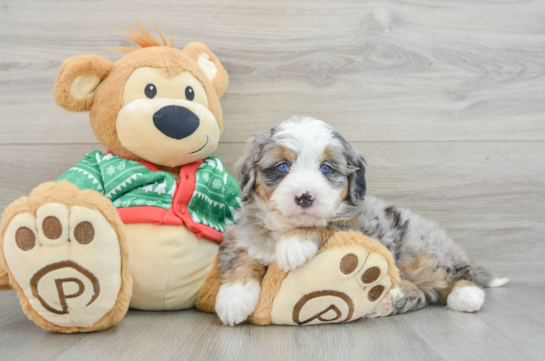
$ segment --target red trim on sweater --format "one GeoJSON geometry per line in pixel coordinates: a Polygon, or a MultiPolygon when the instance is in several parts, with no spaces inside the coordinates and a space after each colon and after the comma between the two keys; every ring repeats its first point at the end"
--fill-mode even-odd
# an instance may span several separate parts
{"type": "MultiPolygon", "coordinates": [[[[195,174],[203,160],[197,161],[183,166],[180,172],[180,181],[173,198],[172,206],[168,211],[163,208],[148,206],[120,208],[117,209],[119,215],[124,224],[137,223],[154,223],[158,225],[164,224],[168,225],[179,226],[183,224],[200,238],[204,238],[219,243],[223,241],[224,237],[222,233],[212,228],[199,223],[194,222],[190,213],[187,207],[193,195],[196,181],[195,174]]],[[[152,171],[158,171],[155,167],[149,163],[141,162],[152,171]]]]}
{"type": "Polygon", "coordinates": [[[194,222],[187,206],[193,195],[196,183],[195,174],[203,161],[202,159],[184,166],[182,168],[180,172],[180,182],[173,199],[173,203],[172,208],[177,216],[183,220],[184,224],[200,238],[204,237],[219,243],[223,241],[224,237],[222,233],[212,228],[199,223],[194,222]]]}
{"type": "Polygon", "coordinates": [[[178,226],[183,224],[182,220],[177,217],[171,212],[168,214],[170,210],[165,210],[164,208],[148,206],[144,206],[140,207],[136,207],[118,208],[117,211],[124,224],[137,223],[154,223],[158,225],[165,224],[178,226]]]}

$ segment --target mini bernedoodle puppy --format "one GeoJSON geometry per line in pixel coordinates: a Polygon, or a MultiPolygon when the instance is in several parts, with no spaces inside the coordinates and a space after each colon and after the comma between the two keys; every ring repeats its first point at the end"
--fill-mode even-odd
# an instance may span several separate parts
{"type": "Polygon", "coordinates": [[[406,312],[422,308],[427,304],[445,304],[454,311],[473,312],[479,310],[484,301],[485,295],[481,287],[496,287],[504,285],[509,280],[494,278],[480,267],[474,266],[463,252],[436,223],[372,197],[366,196],[365,159],[339,133],[322,121],[308,117],[292,117],[273,129],[249,139],[245,153],[236,164],[240,173],[243,207],[238,224],[228,227],[219,254],[220,288],[216,300],[216,312],[224,324],[231,325],[243,322],[256,308],[260,292],[260,286],[266,267],[276,260],[280,269],[288,271],[302,265],[316,254],[324,240],[335,231],[355,230],[379,241],[392,252],[402,279],[400,284],[368,317],[382,316],[406,312]],[[387,301],[388,307],[380,308],[387,301]]]}

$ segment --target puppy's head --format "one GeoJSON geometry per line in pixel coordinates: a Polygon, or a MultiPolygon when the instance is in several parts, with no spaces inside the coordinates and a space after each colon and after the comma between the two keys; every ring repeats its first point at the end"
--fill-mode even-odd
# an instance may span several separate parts
{"type": "Polygon", "coordinates": [[[269,131],[251,138],[248,143],[245,153],[236,164],[240,174],[243,201],[249,203],[253,202],[264,205],[269,213],[280,221],[293,227],[310,227],[325,226],[331,218],[335,217],[344,205],[357,205],[363,200],[366,191],[364,159],[339,133],[322,121],[308,117],[292,117],[269,131]]]}

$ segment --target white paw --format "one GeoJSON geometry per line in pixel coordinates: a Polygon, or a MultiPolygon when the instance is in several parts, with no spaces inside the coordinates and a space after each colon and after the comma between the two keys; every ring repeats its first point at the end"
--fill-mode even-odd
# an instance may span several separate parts
{"type": "Polygon", "coordinates": [[[291,237],[287,238],[281,238],[279,242],[277,243],[275,256],[279,268],[285,271],[289,271],[294,269],[299,266],[303,265],[306,261],[314,257],[318,250],[318,242],[311,240],[301,240],[295,237],[291,237]]]}
{"type": "Polygon", "coordinates": [[[255,281],[250,281],[244,284],[221,285],[216,300],[215,310],[221,321],[226,325],[232,326],[244,322],[253,312],[257,306],[261,289],[259,284],[255,281]]]}
{"type": "Polygon", "coordinates": [[[449,295],[447,299],[447,307],[455,311],[462,312],[475,312],[479,310],[484,302],[485,298],[485,293],[481,288],[472,286],[467,286],[454,289],[449,295]]]}

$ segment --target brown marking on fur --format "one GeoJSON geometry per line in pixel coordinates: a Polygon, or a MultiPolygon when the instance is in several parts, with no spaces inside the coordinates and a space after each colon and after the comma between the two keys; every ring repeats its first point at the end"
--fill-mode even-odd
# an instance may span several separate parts
{"type": "Polygon", "coordinates": [[[295,162],[297,158],[297,153],[294,151],[288,148],[281,145],[277,145],[271,152],[271,155],[275,158],[282,159],[287,161],[291,163],[295,162]]]}
{"type": "Polygon", "coordinates": [[[261,291],[258,304],[253,314],[249,317],[247,321],[253,324],[260,325],[267,325],[271,324],[271,316],[274,300],[277,296],[284,280],[289,275],[279,268],[275,260],[269,267],[261,285],[261,291]]]}
{"type": "Polygon", "coordinates": [[[207,312],[215,312],[215,304],[218,292],[219,292],[219,281],[220,271],[217,267],[218,261],[218,257],[215,257],[214,265],[205,282],[199,291],[196,304],[196,308],[202,311],[207,312]]]}
{"type": "Polygon", "coordinates": [[[467,287],[476,287],[481,288],[473,282],[466,280],[459,280],[455,282],[454,282],[453,286],[451,290],[452,291],[458,288],[467,287]]]}
{"type": "Polygon", "coordinates": [[[468,280],[463,279],[461,280],[454,280],[450,279],[448,282],[448,288],[444,289],[439,293],[438,304],[442,304],[443,305],[447,303],[447,299],[449,294],[453,291],[458,288],[467,287],[475,287],[482,288],[473,282],[468,280]]]}
{"type": "Polygon", "coordinates": [[[319,159],[320,159],[320,163],[336,157],[337,155],[335,148],[329,145],[324,149],[324,150],[319,159]]]}
{"type": "MultiPolygon", "coordinates": [[[[341,203],[347,200],[348,192],[349,188],[348,185],[348,181],[347,183],[343,185],[343,188],[341,193],[339,197],[339,199],[337,203],[337,207],[339,207],[341,203]]],[[[354,218],[357,222],[357,218],[358,217],[354,218]]],[[[355,223],[354,225],[356,225],[355,223]]]]}
{"type": "Polygon", "coordinates": [[[449,283],[447,279],[447,272],[443,267],[436,268],[436,261],[427,251],[421,251],[414,261],[407,263],[402,263],[399,265],[400,273],[402,278],[411,282],[424,292],[427,297],[434,303],[436,297],[449,289],[449,283]]]}
{"type": "Polygon", "coordinates": [[[28,197],[23,197],[15,201],[5,209],[0,226],[0,265],[5,265],[5,271],[0,270],[0,285],[4,282],[5,276],[1,273],[7,271],[10,285],[16,290],[24,312],[30,319],[42,328],[63,333],[86,332],[101,330],[111,327],[122,319],[127,311],[132,293],[132,277],[128,259],[128,253],[123,224],[115,208],[109,200],[96,191],[90,190],[80,190],[74,185],[66,181],[45,183],[35,188],[28,197]],[[53,202],[65,204],[69,208],[76,206],[85,207],[100,212],[106,219],[116,232],[119,242],[121,261],[121,288],[118,294],[116,302],[112,309],[90,327],[61,327],[46,320],[33,309],[28,299],[8,268],[3,251],[3,244],[6,231],[13,218],[19,214],[26,212],[36,214],[37,209],[44,204],[53,202]]]}
{"type": "Polygon", "coordinates": [[[233,267],[229,270],[221,274],[219,278],[220,282],[220,285],[244,284],[250,281],[255,281],[260,284],[265,273],[265,267],[250,256],[249,256],[247,252],[241,252],[233,267]]]}
{"type": "Polygon", "coordinates": [[[256,178],[255,192],[262,198],[266,205],[268,212],[274,212],[277,210],[277,206],[275,202],[270,199],[274,191],[279,186],[277,185],[268,188],[262,179],[261,174],[256,178]]]}
{"type": "Polygon", "coordinates": [[[425,294],[427,299],[432,303],[444,305],[446,303],[448,296],[454,289],[467,286],[480,287],[471,281],[466,279],[454,278],[448,274],[445,268],[441,267],[436,267],[436,261],[427,251],[422,251],[414,261],[399,265],[400,273],[403,279],[407,280],[415,284],[425,294]]]}

